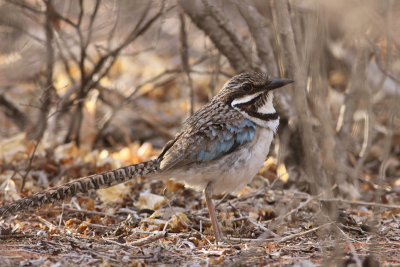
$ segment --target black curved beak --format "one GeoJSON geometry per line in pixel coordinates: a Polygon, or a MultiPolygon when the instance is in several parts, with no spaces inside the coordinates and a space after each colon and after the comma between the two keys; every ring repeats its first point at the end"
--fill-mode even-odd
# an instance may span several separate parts
{"type": "Polygon", "coordinates": [[[271,90],[273,90],[282,87],[286,85],[294,82],[294,80],[288,79],[275,78],[270,80],[271,82],[268,84],[266,89],[271,90]]]}

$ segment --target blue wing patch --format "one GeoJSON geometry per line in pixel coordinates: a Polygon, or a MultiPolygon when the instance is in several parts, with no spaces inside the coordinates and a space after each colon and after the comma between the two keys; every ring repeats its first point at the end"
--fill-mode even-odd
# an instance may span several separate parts
{"type": "MultiPolygon", "coordinates": [[[[216,145],[209,146],[208,149],[202,149],[197,155],[197,161],[203,162],[212,160],[218,158],[231,151],[232,151],[239,146],[247,142],[251,141],[254,137],[256,126],[255,124],[248,120],[242,120],[239,125],[227,125],[226,128],[227,130],[223,131],[220,137],[216,141],[216,145]]],[[[217,136],[217,130],[212,128],[211,133],[212,136],[217,136]]]]}

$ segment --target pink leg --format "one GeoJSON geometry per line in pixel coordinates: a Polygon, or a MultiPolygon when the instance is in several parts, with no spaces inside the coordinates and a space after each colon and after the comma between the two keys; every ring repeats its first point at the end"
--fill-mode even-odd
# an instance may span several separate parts
{"type": "Polygon", "coordinates": [[[215,239],[217,242],[222,241],[223,237],[223,235],[219,227],[218,221],[216,216],[215,209],[214,205],[211,198],[212,196],[212,187],[210,182],[205,189],[204,192],[206,202],[210,217],[215,236],[215,239]]]}

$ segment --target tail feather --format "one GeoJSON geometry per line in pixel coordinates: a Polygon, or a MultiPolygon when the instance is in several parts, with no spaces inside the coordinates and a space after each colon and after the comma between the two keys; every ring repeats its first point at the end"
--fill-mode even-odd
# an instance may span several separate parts
{"type": "Polygon", "coordinates": [[[127,166],[113,170],[81,178],[47,190],[24,198],[4,206],[0,207],[0,217],[3,217],[31,207],[41,207],[46,204],[57,202],[74,196],[78,193],[85,193],[91,190],[96,190],[102,188],[107,188],[117,184],[123,183],[136,177],[145,175],[157,172],[159,169],[159,160],[155,159],[150,161],[149,161],[127,166]]]}

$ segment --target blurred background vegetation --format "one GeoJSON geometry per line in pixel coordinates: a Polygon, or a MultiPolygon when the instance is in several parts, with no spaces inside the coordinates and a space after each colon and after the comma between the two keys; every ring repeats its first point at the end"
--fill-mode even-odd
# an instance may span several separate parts
{"type": "MultiPolygon", "coordinates": [[[[159,148],[175,134],[183,120],[211,98],[228,78],[237,73],[254,70],[266,71],[272,76],[296,79],[295,86],[278,91],[277,103],[281,118],[281,125],[275,147],[275,157],[284,164],[290,177],[287,185],[316,193],[327,185],[337,184],[336,192],[350,198],[359,198],[366,189],[383,189],[375,199],[381,199],[384,192],[400,186],[399,76],[400,72],[399,50],[400,4],[395,1],[238,1],[14,1],[1,1],[0,10],[0,136],[3,141],[22,133],[45,148],[53,149],[59,145],[72,142],[88,149],[107,147],[119,148],[135,141],[148,142],[159,148]]],[[[10,161],[4,154],[1,160],[5,163],[10,161]]]]}
{"type": "MultiPolygon", "coordinates": [[[[69,162],[85,161],[85,157],[96,151],[95,161],[99,162],[115,151],[125,164],[141,161],[157,154],[159,150],[178,130],[183,120],[212,98],[226,80],[235,74],[246,71],[264,71],[272,76],[294,79],[295,83],[276,92],[276,106],[282,120],[270,157],[259,174],[279,189],[292,189],[324,197],[329,205],[338,199],[359,200],[390,205],[399,203],[400,177],[400,2],[392,0],[344,0],[328,1],[310,0],[280,1],[201,0],[191,1],[100,0],[70,1],[48,0],[2,0],[0,4],[0,160],[1,186],[0,197],[5,200],[14,199],[13,194],[22,191],[27,183],[42,183],[40,177],[45,177],[52,184],[58,184],[53,179],[66,175],[60,166],[69,162]],[[16,189],[10,191],[10,180],[16,189]]],[[[86,172],[66,173],[80,177],[86,172]]]]}

